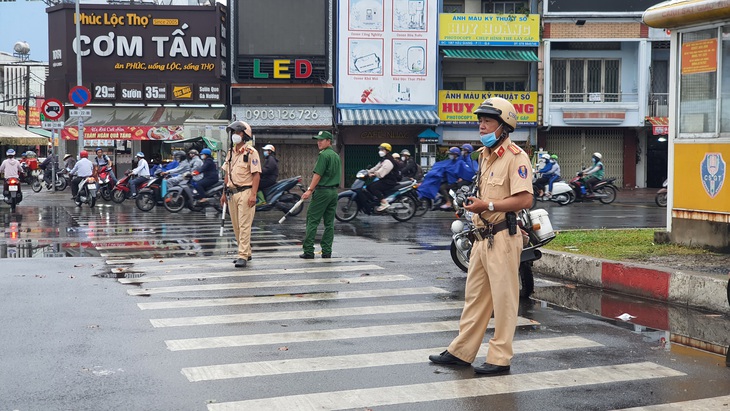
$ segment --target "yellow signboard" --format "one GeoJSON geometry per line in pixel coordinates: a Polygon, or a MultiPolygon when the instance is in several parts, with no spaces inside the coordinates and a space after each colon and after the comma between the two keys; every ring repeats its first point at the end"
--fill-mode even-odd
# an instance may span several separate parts
{"type": "Polygon", "coordinates": [[[439,45],[478,46],[523,46],[538,47],[540,39],[540,22],[538,14],[464,14],[440,13],[439,18],[439,45]]]}
{"type": "Polygon", "coordinates": [[[517,112],[517,119],[518,125],[525,126],[537,126],[537,108],[538,92],[514,92],[492,91],[474,91],[440,90],[438,112],[441,122],[446,123],[473,123],[477,122],[477,118],[473,113],[480,104],[485,100],[492,97],[501,97],[508,100],[514,105],[517,112]]]}
{"type": "Polygon", "coordinates": [[[727,163],[730,158],[730,144],[675,144],[674,187],[674,208],[691,210],[730,213],[730,182],[728,182],[727,163]]]}

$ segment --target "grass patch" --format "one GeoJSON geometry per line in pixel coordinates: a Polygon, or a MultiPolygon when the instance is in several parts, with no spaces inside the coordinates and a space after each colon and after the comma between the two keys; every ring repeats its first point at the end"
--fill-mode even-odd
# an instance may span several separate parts
{"type": "Polygon", "coordinates": [[[641,261],[653,256],[671,256],[711,254],[712,253],[701,248],[688,247],[675,244],[654,244],[654,233],[657,229],[603,229],[601,230],[578,230],[560,231],[554,239],[543,248],[547,249],[590,256],[610,260],[634,260],[641,261]]]}

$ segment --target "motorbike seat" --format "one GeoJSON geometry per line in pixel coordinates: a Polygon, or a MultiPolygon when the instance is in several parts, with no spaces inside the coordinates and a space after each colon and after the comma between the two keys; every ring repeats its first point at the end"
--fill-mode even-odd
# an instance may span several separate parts
{"type": "Polygon", "coordinates": [[[219,181],[207,190],[206,189],[205,195],[208,196],[209,196],[217,191],[219,191],[223,189],[224,187],[224,182],[219,180],[219,181]]]}

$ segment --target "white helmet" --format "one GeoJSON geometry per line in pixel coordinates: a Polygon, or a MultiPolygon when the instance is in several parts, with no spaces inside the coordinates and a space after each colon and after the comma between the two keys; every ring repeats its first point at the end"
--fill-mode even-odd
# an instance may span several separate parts
{"type": "Polygon", "coordinates": [[[602,154],[598,152],[594,152],[592,155],[592,156],[597,158],[598,160],[602,160],[602,154]]]}
{"type": "Polygon", "coordinates": [[[397,153],[393,153],[392,155],[394,159],[400,159],[400,155],[397,153]]]}
{"type": "Polygon", "coordinates": [[[544,153],[540,155],[540,158],[547,160],[550,160],[550,155],[546,153],[544,153]]]}
{"type": "Polygon", "coordinates": [[[262,150],[274,152],[275,154],[275,147],[269,143],[262,148],[262,150]]]}

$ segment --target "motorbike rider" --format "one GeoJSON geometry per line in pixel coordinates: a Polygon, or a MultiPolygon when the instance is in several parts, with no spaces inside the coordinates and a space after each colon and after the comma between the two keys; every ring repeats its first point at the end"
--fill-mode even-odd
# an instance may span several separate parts
{"type": "Polygon", "coordinates": [[[475,173],[477,172],[479,165],[478,161],[472,158],[472,153],[474,150],[471,144],[466,143],[461,146],[461,158],[471,170],[475,173]]]}
{"type": "Polygon", "coordinates": [[[548,199],[551,195],[552,189],[552,183],[560,178],[560,167],[554,159],[547,153],[543,153],[540,157],[545,164],[536,172],[542,174],[535,182],[535,187],[538,191],[538,197],[548,196],[548,199]],[[547,183],[549,186],[548,191],[544,193],[544,187],[547,183]]]}
{"type": "Polygon", "coordinates": [[[412,158],[410,153],[408,149],[403,149],[400,153],[401,158],[403,163],[403,166],[401,170],[401,174],[404,179],[411,179],[416,178],[417,172],[418,174],[418,169],[414,159],[412,158]]]}
{"type": "Polygon", "coordinates": [[[71,181],[72,197],[75,200],[79,191],[79,185],[81,181],[94,175],[95,175],[95,170],[94,165],[88,158],[88,153],[86,150],[82,150],[79,154],[80,159],[76,163],[70,171],[70,175],[74,176],[71,181]]]}
{"type": "Polygon", "coordinates": [[[558,157],[556,154],[552,154],[550,157],[553,165],[549,172],[552,176],[549,181],[548,194],[552,193],[553,189],[553,184],[561,179],[561,170],[560,166],[558,162],[558,157]]]}
{"type": "Polygon", "coordinates": [[[268,144],[263,147],[262,151],[264,158],[261,175],[260,177],[259,190],[257,194],[257,205],[261,205],[267,203],[264,194],[264,190],[276,184],[279,175],[278,160],[275,153],[275,146],[268,144]]]}
{"type": "Polygon", "coordinates": [[[64,169],[69,170],[73,169],[75,165],[77,162],[76,158],[73,155],[66,153],[63,158],[64,164],[64,169]]]}
{"type": "MultiPolygon", "coordinates": [[[[199,151],[195,149],[190,149],[188,153],[190,160],[190,168],[191,172],[192,172],[198,169],[203,165],[203,161],[199,155],[199,151]]],[[[199,174],[193,177],[193,181],[197,184],[197,180],[198,181],[204,177],[199,174]]]]}
{"type": "MultiPolygon", "coordinates": [[[[581,180],[585,185],[589,195],[593,192],[593,187],[604,178],[604,166],[602,162],[602,155],[598,152],[594,152],[592,155],[592,165],[577,174],[582,177],[581,180]]],[[[581,190],[578,190],[578,198],[581,194],[581,190]]]]}
{"type": "Polygon", "coordinates": [[[202,165],[193,171],[193,175],[203,175],[202,179],[197,181],[197,193],[196,198],[201,199],[201,202],[207,201],[204,197],[207,190],[215,185],[219,180],[219,173],[215,162],[212,157],[212,152],[208,147],[201,150],[200,154],[202,158],[202,165]]]}
{"type": "Polygon", "coordinates": [[[40,165],[39,168],[44,171],[44,180],[47,185],[50,186],[52,177],[53,169],[54,167],[58,171],[59,164],[58,163],[58,156],[49,154],[40,165]]]}
{"type": "Polygon", "coordinates": [[[108,168],[110,181],[112,186],[115,185],[117,180],[113,171],[112,162],[108,155],[106,155],[101,147],[97,147],[95,151],[96,155],[94,159],[95,166],[97,167],[97,173],[104,168],[108,168]]]}
{"type": "Polygon", "coordinates": [[[130,184],[131,198],[136,198],[138,186],[148,180],[150,175],[149,165],[145,159],[145,156],[143,152],[139,152],[136,154],[137,162],[137,167],[130,171],[130,174],[137,176],[130,180],[130,184]]]}
{"type": "MultiPolygon", "coordinates": [[[[392,155],[395,162],[399,170],[402,170],[404,164],[402,160],[400,155],[397,153],[393,153],[392,155]]],[[[402,178],[402,172],[398,172],[401,176],[402,178]]]]}
{"type": "MultiPolygon", "coordinates": [[[[15,158],[16,153],[14,149],[11,148],[6,151],[6,158],[0,165],[0,174],[4,174],[4,189],[7,189],[7,180],[11,178],[16,178],[20,180],[20,177],[23,172],[21,162],[16,159],[15,158]]],[[[17,188],[20,190],[20,183],[17,188]]]]}
{"type": "Polygon", "coordinates": [[[399,171],[398,166],[392,156],[392,146],[388,143],[382,143],[378,148],[378,153],[382,160],[374,167],[368,170],[370,177],[377,177],[379,180],[372,183],[367,186],[367,190],[381,203],[375,210],[379,212],[383,211],[390,206],[385,197],[385,192],[396,186],[399,180],[399,171]]]}
{"type": "Polygon", "coordinates": [[[173,153],[174,158],[177,160],[178,164],[177,166],[173,168],[166,171],[161,172],[161,175],[167,177],[172,176],[166,180],[167,185],[172,186],[178,185],[184,178],[184,174],[191,171],[190,160],[186,153],[182,151],[177,151],[173,153]]]}

